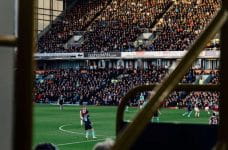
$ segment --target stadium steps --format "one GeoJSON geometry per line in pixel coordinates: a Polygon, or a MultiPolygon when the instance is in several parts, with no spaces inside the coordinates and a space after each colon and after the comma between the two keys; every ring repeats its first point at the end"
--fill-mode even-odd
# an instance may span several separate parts
{"type": "MultiPolygon", "coordinates": [[[[52,24],[50,24],[45,28],[43,32],[38,35],[38,39],[39,39],[46,35],[47,32],[51,29],[52,25],[57,23],[57,22],[63,18],[67,11],[68,11],[74,7],[81,2],[85,1],[86,0],[78,0],[74,2],[73,2],[70,6],[55,19],[52,24]]],[[[106,7],[110,4],[112,0],[108,0],[108,3],[98,12],[95,15],[82,29],[83,30],[84,30],[97,18],[104,9],[106,9],[106,7]]],[[[66,42],[68,41],[73,37],[69,35],[68,36],[66,39],[67,40],[63,40],[66,42]]]]}
{"type": "MultiPolygon", "coordinates": [[[[102,11],[106,9],[108,5],[112,2],[112,0],[108,0],[108,2],[105,7],[104,7],[99,11],[98,11],[92,19],[81,29],[84,31],[88,30],[87,29],[92,23],[101,13],[102,11]]],[[[72,37],[73,36],[69,36],[66,41],[69,41],[72,37]]]]}
{"type": "Polygon", "coordinates": [[[162,17],[163,19],[163,17],[166,13],[167,12],[171,9],[174,3],[175,2],[171,1],[161,14],[160,14],[156,17],[154,22],[153,22],[149,28],[153,28],[158,22],[162,17]]]}
{"type": "MultiPolygon", "coordinates": [[[[173,0],[171,3],[170,1],[170,3],[164,11],[164,12],[161,13],[155,20],[152,24],[150,28],[155,28],[159,21],[159,20],[165,16],[167,12],[171,11],[174,5],[175,5],[173,0]]],[[[150,44],[154,44],[153,43],[160,34],[160,33],[157,34],[153,36],[156,36],[152,39],[154,40],[151,40],[152,43],[150,44]]]]}
{"type": "MultiPolygon", "coordinates": [[[[100,11],[96,13],[94,17],[82,28],[83,31],[87,31],[88,27],[95,21],[98,16],[100,16],[101,12],[103,12],[107,7],[108,6],[109,6],[112,1],[113,0],[108,0],[108,4],[107,2],[106,6],[103,7],[100,11]]],[[[71,40],[74,35],[69,37],[68,36],[66,44],[68,44],[70,40],[71,40]]]]}
{"type": "MultiPolygon", "coordinates": [[[[158,23],[161,18],[163,18],[166,13],[173,7],[174,3],[174,1],[171,1],[161,14],[160,14],[155,18],[150,27],[147,28],[151,29],[155,28],[157,23],[158,23]]],[[[153,36],[153,38],[149,40],[150,42],[149,46],[150,45],[154,44],[153,43],[160,34],[152,34],[153,36]]]]}
{"type": "Polygon", "coordinates": [[[102,12],[111,4],[112,0],[108,0],[108,2],[105,7],[104,7],[98,12],[96,14],[88,23],[83,29],[85,32],[89,26],[95,21],[97,17],[99,17],[102,12]]]}

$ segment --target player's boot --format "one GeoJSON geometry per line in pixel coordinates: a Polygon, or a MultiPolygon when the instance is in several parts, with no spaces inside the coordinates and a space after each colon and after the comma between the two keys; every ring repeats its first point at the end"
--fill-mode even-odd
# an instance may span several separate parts
{"type": "Polygon", "coordinates": [[[90,132],[86,131],[86,138],[88,141],[88,137],[89,133],[90,132]]]}

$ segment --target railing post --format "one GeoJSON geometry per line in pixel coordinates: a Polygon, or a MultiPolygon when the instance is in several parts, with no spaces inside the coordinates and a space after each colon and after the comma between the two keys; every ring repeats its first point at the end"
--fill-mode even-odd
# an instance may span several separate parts
{"type": "Polygon", "coordinates": [[[204,31],[189,49],[185,56],[182,59],[175,69],[171,73],[170,75],[165,78],[160,86],[156,86],[152,92],[148,102],[142,110],[138,113],[134,119],[126,128],[122,133],[117,136],[114,146],[113,145],[112,150],[118,150],[122,149],[126,150],[130,148],[133,144],[137,138],[146,126],[156,109],[158,109],[158,108],[161,103],[176,86],[183,76],[187,73],[188,69],[203,49],[210,39],[212,39],[215,35],[221,28],[227,20],[228,16],[228,13],[224,10],[226,9],[221,9],[217,14],[216,16],[206,28],[204,31]]]}
{"type": "MultiPolygon", "coordinates": [[[[220,123],[219,130],[218,141],[216,149],[219,150],[227,150],[228,148],[228,91],[227,93],[228,87],[228,71],[227,73],[228,63],[227,59],[228,57],[228,41],[227,43],[228,35],[228,17],[227,20],[221,30],[221,64],[220,62],[221,66],[220,65],[221,70],[220,79],[221,87],[220,106],[220,116],[219,125],[220,123]]],[[[223,0],[223,8],[227,11],[228,6],[228,2],[227,0],[223,0]]]]}
{"type": "Polygon", "coordinates": [[[33,40],[34,36],[34,1],[32,0],[26,1],[28,0],[19,0],[19,7],[18,38],[18,48],[16,54],[15,77],[14,110],[14,124],[13,147],[14,150],[30,150],[32,145],[32,95],[33,73],[33,54],[34,44],[33,40]]]}

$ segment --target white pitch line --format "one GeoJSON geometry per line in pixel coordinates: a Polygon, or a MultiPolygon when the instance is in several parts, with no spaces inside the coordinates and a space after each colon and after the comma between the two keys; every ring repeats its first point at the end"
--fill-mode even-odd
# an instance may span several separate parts
{"type": "MultiPolygon", "coordinates": [[[[63,129],[63,127],[73,125],[71,124],[66,124],[61,126],[58,128],[58,129],[63,132],[75,134],[85,135],[85,133],[72,131],[67,130],[63,129]]],[[[96,133],[96,136],[111,137],[112,137],[114,136],[101,135],[97,135],[96,133]]]]}
{"type": "Polygon", "coordinates": [[[67,125],[63,125],[59,127],[59,130],[64,132],[76,134],[85,135],[85,133],[77,132],[66,130],[62,128],[66,126],[73,125],[71,124],[65,124],[67,125]]]}
{"type": "Polygon", "coordinates": [[[68,145],[77,144],[90,142],[99,141],[106,140],[104,139],[98,139],[94,140],[89,140],[76,142],[67,143],[61,144],[57,144],[57,146],[61,146],[68,145]]]}

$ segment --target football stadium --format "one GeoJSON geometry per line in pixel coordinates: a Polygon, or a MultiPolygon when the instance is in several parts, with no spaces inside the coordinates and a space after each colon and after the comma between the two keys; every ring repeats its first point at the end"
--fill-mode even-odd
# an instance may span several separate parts
{"type": "Polygon", "coordinates": [[[167,149],[176,150],[228,150],[228,121],[227,117],[228,113],[228,94],[226,90],[228,86],[226,69],[228,65],[228,46],[226,41],[228,37],[228,4],[226,0],[37,0],[33,1],[17,0],[11,0],[0,3],[0,14],[1,24],[0,28],[1,92],[0,110],[1,118],[1,135],[0,146],[5,150],[129,150],[148,149],[163,150],[167,149]]]}

